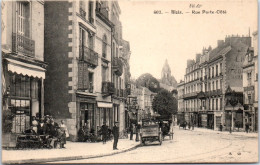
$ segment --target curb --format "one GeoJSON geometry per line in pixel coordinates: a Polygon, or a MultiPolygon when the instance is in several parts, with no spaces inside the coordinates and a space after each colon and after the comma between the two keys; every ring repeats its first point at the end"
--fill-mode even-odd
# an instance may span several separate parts
{"type": "Polygon", "coordinates": [[[141,146],[142,145],[138,144],[134,146],[127,149],[126,149],[112,153],[103,154],[97,155],[90,155],[76,156],[62,157],[52,158],[34,159],[18,160],[12,161],[5,161],[1,163],[5,164],[25,164],[42,163],[48,162],[63,161],[78,160],[82,159],[86,159],[97,158],[102,157],[115,155],[121,153],[127,152],[135,149],[141,146]]]}

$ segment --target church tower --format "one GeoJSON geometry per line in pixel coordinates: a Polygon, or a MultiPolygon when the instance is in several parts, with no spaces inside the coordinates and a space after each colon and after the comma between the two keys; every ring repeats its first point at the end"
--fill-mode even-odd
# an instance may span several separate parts
{"type": "Polygon", "coordinates": [[[162,83],[170,84],[169,83],[171,82],[169,81],[171,78],[171,70],[168,63],[167,58],[165,62],[165,63],[162,69],[161,76],[162,83]]]}

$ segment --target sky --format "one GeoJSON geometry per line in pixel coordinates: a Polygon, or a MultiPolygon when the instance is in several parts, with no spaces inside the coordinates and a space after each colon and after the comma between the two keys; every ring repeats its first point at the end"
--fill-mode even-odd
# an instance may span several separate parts
{"type": "Polygon", "coordinates": [[[131,50],[130,67],[132,78],[137,78],[144,73],[151,73],[154,77],[159,78],[161,77],[161,71],[166,59],[167,59],[173,75],[178,82],[184,78],[187,59],[195,59],[196,54],[201,52],[204,47],[212,46],[213,48],[217,46],[217,40],[224,40],[227,35],[249,35],[249,28],[252,37],[252,33],[257,30],[257,0],[233,0],[225,1],[221,0],[187,1],[188,0],[180,1],[172,0],[166,1],[164,0],[158,1],[119,0],[119,5],[121,9],[120,19],[123,27],[123,39],[129,41],[131,50]],[[180,10],[183,14],[171,14],[171,10],[180,10]],[[208,11],[212,10],[215,14],[208,14],[202,13],[203,10],[208,11]],[[221,10],[226,11],[226,14],[217,14],[216,10],[221,10]],[[159,10],[164,14],[154,14],[154,10],[159,10]],[[198,11],[202,12],[199,14],[192,14],[192,10],[198,11]],[[189,6],[195,4],[195,9],[189,6]]]}

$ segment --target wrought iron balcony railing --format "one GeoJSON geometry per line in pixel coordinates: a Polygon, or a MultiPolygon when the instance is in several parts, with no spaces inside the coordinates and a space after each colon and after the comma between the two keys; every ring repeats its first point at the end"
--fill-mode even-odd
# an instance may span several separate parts
{"type": "Polygon", "coordinates": [[[35,41],[30,39],[31,38],[26,37],[22,35],[20,35],[16,33],[12,33],[12,51],[16,53],[21,53],[26,56],[35,57],[35,41]]]}
{"type": "Polygon", "coordinates": [[[80,8],[80,16],[84,18],[86,18],[86,11],[82,8],[80,8]]]}
{"type": "Polygon", "coordinates": [[[119,76],[121,76],[123,72],[123,64],[120,58],[116,57],[114,57],[113,60],[113,69],[115,73],[119,76]]]}
{"type": "Polygon", "coordinates": [[[102,82],[102,94],[109,95],[113,94],[115,91],[114,83],[110,82],[102,82]]]}
{"type": "Polygon", "coordinates": [[[79,59],[86,62],[95,67],[98,65],[98,54],[94,51],[84,46],[79,46],[79,59]]]}

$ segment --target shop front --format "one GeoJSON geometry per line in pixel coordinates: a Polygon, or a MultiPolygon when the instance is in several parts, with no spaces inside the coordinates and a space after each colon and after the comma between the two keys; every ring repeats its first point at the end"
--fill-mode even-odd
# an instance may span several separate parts
{"type": "MultiPolygon", "coordinates": [[[[3,96],[3,113],[10,111],[12,118],[10,119],[11,125],[10,130],[6,130],[2,133],[12,133],[13,135],[17,135],[23,133],[27,129],[29,129],[31,125],[32,117],[37,117],[35,118],[39,120],[44,115],[43,100],[43,81],[45,78],[45,69],[39,66],[30,64],[12,59],[5,58],[3,62],[3,72],[2,79],[3,77],[2,83],[4,82],[3,86],[6,90],[3,96]]],[[[3,140],[4,142],[9,141],[7,140],[3,140]]],[[[8,142],[5,144],[8,145],[8,142]]]]}
{"type": "Polygon", "coordinates": [[[207,126],[207,115],[208,114],[204,113],[199,114],[201,115],[201,127],[202,127],[206,128],[207,126]]]}
{"type": "Polygon", "coordinates": [[[113,104],[109,102],[102,102],[98,101],[97,103],[96,116],[96,129],[97,131],[100,130],[100,129],[104,122],[110,129],[112,129],[114,121],[113,117],[114,115],[112,108],[113,108],[113,104]]]}
{"type": "Polygon", "coordinates": [[[214,113],[212,112],[208,112],[207,117],[207,128],[212,129],[214,129],[214,113]]]}

